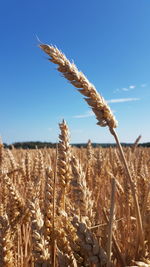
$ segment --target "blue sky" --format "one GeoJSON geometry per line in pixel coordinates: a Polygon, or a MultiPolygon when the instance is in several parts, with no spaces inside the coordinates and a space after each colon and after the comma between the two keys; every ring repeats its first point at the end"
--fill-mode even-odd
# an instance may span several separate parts
{"type": "Polygon", "coordinates": [[[1,38],[0,61],[0,93],[1,97],[0,114],[0,134],[4,142],[10,143],[18,141],[58,141],[59,128],[58,124],[63,118],[67,121],[71,134],[71,142],[86,142],[90,139],[94,142],[115,142],[107,129],[96,125],[96,120],[80,93],[56,71],[56,66],[48,61],[46,56],[38,47],[37,35],[42,42],[55,45],[64,52],[69,59],[74,61],[77,66],[87,77],[108,102],[115,116],[119,123],[117,132],[122,142],[133,142],[140,133],[142,137],[141,142],[150,141],[150,125],[149,121],[150,105],[149,99],[150,93],[150,0],[79,0],[74,1],[68,0],[43,1],[35,0],[19,1],[21,0],[6,1],[2,0],[0,4],[0,34],[1,38]]]}

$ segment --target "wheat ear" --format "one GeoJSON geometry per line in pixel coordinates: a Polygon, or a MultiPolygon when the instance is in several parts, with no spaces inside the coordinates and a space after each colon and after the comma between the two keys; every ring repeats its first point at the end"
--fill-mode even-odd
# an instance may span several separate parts
{"type": "Polygon", "coordinates": [[[1,171],[3,161],[4,159],[4,149],[2,141],[0,136],[0,169],[1,171]]]}
{"type": "Polygon", "coordinates": [[[43,229],[44,225],[43,215],[41,212],[41,210],[39,204],[39,199],[37,198],[34,199],[34,198],[33,198],[31,203],[30,201],[30,209],[32,216],[32,223],[31,227],[32,231],[32,247],[33,253],[35,260],[35,266],[40,266],[45,263],[45,266],[49,266],[51,265],[46,265],[50,260],[50,256],[48,244],[48,241],[45,240],[43,229]]]}
{"type": "Polygon", "coordinates": [[[62,73],[65,78],[69,80],[71,84],[80,89],[78,89],[82,95],[83,94],[86,97],[85,100],[92,109],[95,114],[98,121],[97,125],[104,126],[108,126],[114,128],[118,127],[117,126],[117,122],[109,107],[102,96],[98,93],[96,89],[88,80],[84,75],[83,73],[78,70],[74,63],[72,63],[68,60],[64,54],[55,47],[44,44],[40,45],[40,47],[42,50],[50,56],[50,60],[54,63],[59,65],[58,70],[62,73]]]}
{"type": "Polygon", "coordinates": [[[90,83],[83,73],[78,70],[74,63],[72,63],[68,60],[64,54],[55,47],[45,44],[41,44],[40,47],[42,50],[50,56],[50,61],[58,65],[58,70],[62,73],[65,78],[69,80],[71,84],[78,88],[79,92],[85,96],[86,96],[85,100],[92,109],[95,114],[98,121],[97,125],[104,126],[108,126],[110,132],[114,137],[116,141],[120,154],[121,159],[124,165],[128,180],[129,180],[134,201],[137,219],[139,239],[144,252],[144,238],[143,229],[140,211],[137,194],[136,194],[133,182],[124,153],[121,146],[119,139],[115,130],[117,126],[117,122],[109,107],[102,96],[97,92],[95,87],[90,83]]]}
{"type": "Polygon", "coordinates": [[[59,136],[60,142],[59,140],[58,149],[58,168],[57,172],[59,181],[60,192],[59,195],[58,202],[61,208],[63,208],[65,211],[66,203],[66,193],[68,192],[70,180],[71,179],[70,170],[70,164],[69,166],[70,161],[70,157],[71,151],[70,153],[69,136],[69,129],[66,122],[63,120],[59,125],[61,132],[59,136]]]}
{"type": "Polygon", "coordinates": [[[5,214],[2,216],[0,216],[0,226],[1,224],[0,233],[0,237],[1,235],[0,242],[0,266],[11,267],[15,266],[14,265],[14,250],[13,252],[14,244],[14,235],[11,228],[8,218],[9,217],[5,214]]]}

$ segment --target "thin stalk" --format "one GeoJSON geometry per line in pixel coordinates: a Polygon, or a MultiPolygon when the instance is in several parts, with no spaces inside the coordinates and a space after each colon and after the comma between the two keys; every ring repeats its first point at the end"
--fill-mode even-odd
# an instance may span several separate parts
{"type": "Polygon", "coordinates": [[[58,145],[56,145],[56,153],[55,168],[54,176],[53,189],[53,215],[52,230],[52,266],[55,267],[56,265],[56,246],[55,231],[55,225],[56,209],[56,188],[57,172],[57,167],[58,151],[58,145]]]}
{"type": "Polygon", "coordinates": [[[132,152],[134,152],[136,148],[137,147],[140,140],[142,136],[140,134],[137,139],[135,141],[132,147],[132,152]]]}
{"type": "Polygon", "coordinates": [[[118,137],[116,132],[114,128],[109,128],[110,132],[114,137],[116,141],[120,154],[120,156],[124,165],[127,176],[131,187],[131,190],[134,201],[136,213],[138,229],[138,233],[141,246],[143,251],[144,251],[144,236],[142,222],[140,210],[139,206],[138,199],[135,189],[134,183],[133,183],[132,179],[127,162],[121,145],[118,137]]]}
{"type": "MultiPolygon", "coordinates": [[[[108,224],[109,223],[104,223],[102,224],[98,224],[94,226],[89,227],[90,230],[100,227],[107,226],[108,224]]],[[[121,218],[117,220],[113,220],[114,222],[118,222],[124,219],[122,218],[121,218]]],[[[116,180],[115,181],[116,183],[116,180]]]]}
{"type": "Polygon", "coordinates": [[[142,217],[142,222],[144,222],[144,218],[147,205],[148,197],[149,199],[150,189],[150,184],[149,182],[147,189],[145,193],[143,202],[142,207],[142,213],[141,211],[142,217]]]}
{"type": "Polygon", "coordinates": [[[111,186],[112,186],[111,198],[110,213],[108,228],[108,236],[107,251],[108,260],[107,263],[107,267],[110,267],[111,265],[111,258],[112,244],[112,240],[113,224],[114,213],[115,201],[115,197],[116,187],[116,183],[114,178],[112,178],[111,186]]]}
{"type": "MultiPolygon", "coordinates": [[[[121,265],[119,265],[123,267],[127,265],[126,264],[124,257],[121,252],[121,250],[119,246],[119,244],[118,244],[113,232],[112,233],[112,239],[114,246],[114,247],[116,253],[116,257],[121,265]]],[[[109,220],[107,215],[105,209],[103,209],[103,212],[105,220],[107,223],[108,225],[109,221],[109,220]]]]}

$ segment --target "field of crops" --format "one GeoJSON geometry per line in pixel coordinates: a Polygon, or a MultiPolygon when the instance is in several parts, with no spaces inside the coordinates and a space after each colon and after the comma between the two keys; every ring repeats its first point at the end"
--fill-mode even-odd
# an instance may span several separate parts
{"type": "Polygon", "coordinates": [[[12,147],[12,150],[4,149],[2,143],[0,147],[0,266],[14,266],[18,267],[29,266],[144,266],[150,266],[149,257],[150,259],[150,199],[149,197],[150,185],[149,179],[150,175],[150,148],[130,147],[123,149],[129,166],[135,191],[139,205],[142,222],[142,227],[144,239],[144,245],[140,240],[140,238],[134,199],[128,177],[119,157],[117,148],[93,148],[90,140],[87,144],[87,148],[80,148],[71,147],[69,143],[69,130],[65,121],[59,124],[60,130],[59,143],[57,149],[53,149],[17,150],[12,147]]]}

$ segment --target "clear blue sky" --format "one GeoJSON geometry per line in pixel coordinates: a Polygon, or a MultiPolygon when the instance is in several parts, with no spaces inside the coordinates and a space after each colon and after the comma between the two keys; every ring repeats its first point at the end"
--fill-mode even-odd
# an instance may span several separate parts
{"type": "Polygon", "coordinates": [[[89,138],[94,142],[114,142],[107,128],[103,128],[96,125],[96,120],[79,92],[56,71],[56,66],[48,61],[46,56],[38,47],[37,35],[42,42],[55,45],[63,51],[69,59],[74,60],[79,69],[84,73],[97,89],[109,103],[119,123],[117,131],[122,142],[133,142],[139,134],[143,135],[141,142],[150,141],[150,125],[149,121],[150,105],[150,0],[78,0],[74,1],[68,0],[43,1],[35,0],[19,1],[21,0],[6,1],[2,0],[0,4],[0,79],[0,94],[1,98],[0,111],[0,134],[4,142],[11,143],[17,141],[58,141],[59,128],[58,124],[64,118],[68,123],[71,133],[71,142],[86,142],[89,138]]]}

